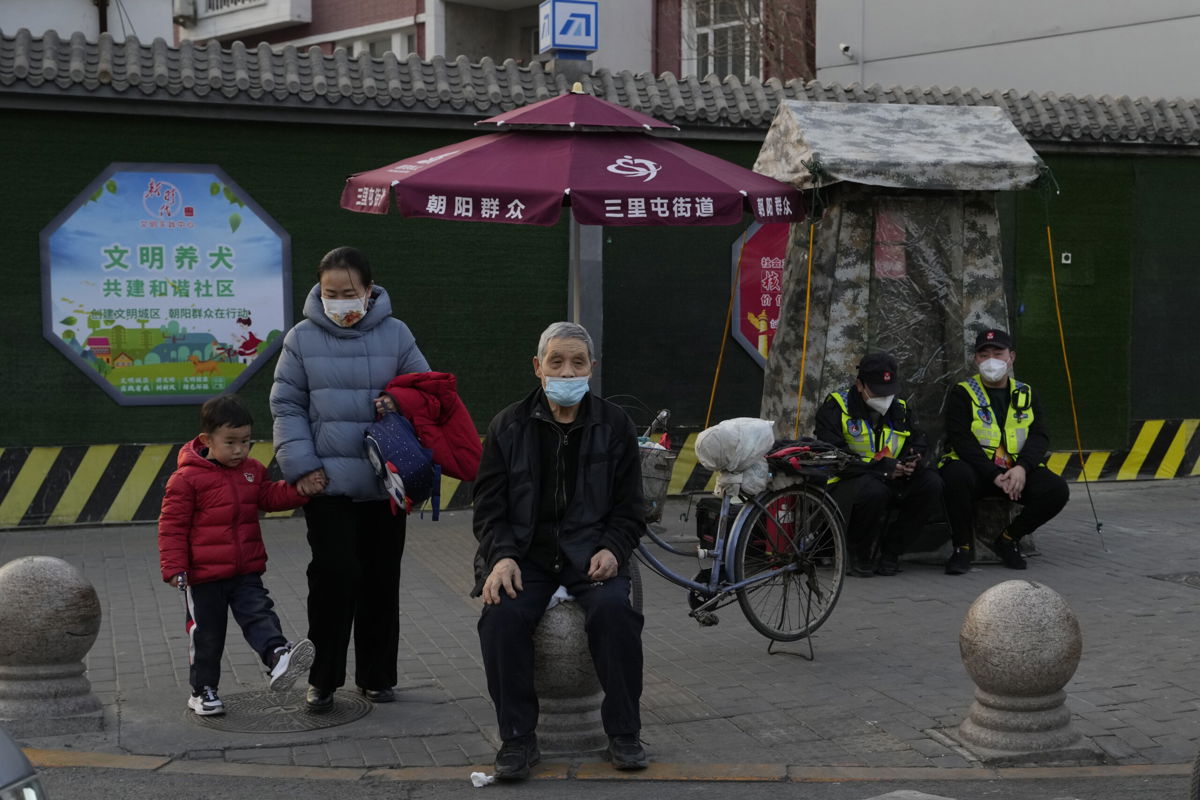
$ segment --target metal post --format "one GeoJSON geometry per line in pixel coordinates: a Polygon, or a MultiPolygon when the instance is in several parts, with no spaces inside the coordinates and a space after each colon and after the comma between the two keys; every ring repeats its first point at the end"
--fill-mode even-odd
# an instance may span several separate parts
{"type": "Polygon", "coordinates": [[[598,362],[590,382],[591,391],[602,397],[603,339],[603,274],[602,270],[603,226],[580,226],[572,213],[570,221],[568,292],[569,298],[567,314],[568,320],[584,326],[591,335],[595,349],[594,357],[598,362]]]}

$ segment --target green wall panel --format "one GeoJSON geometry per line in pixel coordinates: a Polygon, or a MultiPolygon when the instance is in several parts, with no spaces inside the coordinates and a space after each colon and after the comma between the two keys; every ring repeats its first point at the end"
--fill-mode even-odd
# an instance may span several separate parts
{"type": "MultiPolygon", "coordinates": [[[[119,407],[41,337],[39,231],[111,162],[216,163],[292,235],[294,314],[298,321],[320,257],[335,245],[352,244],[364,250],[372,260],[378,282],[392,295],[397,315],[410,325],[434,369],[458,373],[461,393],[481,430],[497,410],[533,386],[528,359],[546,322],[561,318],[565,306],[567,235],[565,222],[553,228],[405,219],[350,213],[337,206],[346,176],[463,138],[464,133],[286,123],[262,123],[209,119],[0,111],[0,151],[21,156],[6,160],[2,214],[5,250],[5,319],[9,333],[0,346],[10,376],[19,376],[4,395],[0,424],[0,446],[182,441],[195,434],[197,410],[195,406],[119,407]]],[[[242,390],[256,416],[256,436],[270,437],[267,401],[274,364],[266,364],[242,390]]]]}
{"type": "Polygon", "coordinates": [[[1114,158],[1055,157],[1047,159],[1062,190],[1047,203],[1037,190],[1017,194],[1015,250],[1016,293],[1014,305],[1018,376],[1038,390],[1051,425],[1052,447],[1066,450],[1075,446],[1067,383],[1057,325],[1046,234],[1047,220],[1053,235],[1058,290],[1084,449],[1120,449],[1127,444],[1130,414],[1129,384],[1132,287],[1132,239],[1134,227],[1133,160],[1114,158]]]}
{"type": "Polygon", "coordinates": [[[1132,409],[1133,419],[1179,419],[1200,417],[1200,354],[1186,332],[1195,331],[1200,303],[1200,259],[1197,242],[1197,225],[1200,219],[1200,161],[1194,159],[1164,158],[1139,161],[1136,170],[1136,219],[1135,280],[1133,300],[1132,409]]]}

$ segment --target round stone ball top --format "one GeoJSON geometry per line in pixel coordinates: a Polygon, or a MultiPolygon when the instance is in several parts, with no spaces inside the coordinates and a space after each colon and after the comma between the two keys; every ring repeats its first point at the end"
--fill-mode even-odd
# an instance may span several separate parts
{"type": "Polygon", "coordinates": [[[46,556],[29,556],[16,559],[0,566],[0,666],[65,664],[82,661],[96,639],[101,619],[101,607],[96,591],[78,568],[58,558],[46,556]]]}
{"type": "Polygon", "coordinates": [[[1031,580],[1010,580],[996,585],[982,593],[967,611],[960,633],[960,650],[966,671],[979,688],[997,695],[1036,697],[1060,691],[1072,677],[1078,665],[1082,649],[1082,638],[1078,619],[1063,597],[1045,585],[1031,580]]]}

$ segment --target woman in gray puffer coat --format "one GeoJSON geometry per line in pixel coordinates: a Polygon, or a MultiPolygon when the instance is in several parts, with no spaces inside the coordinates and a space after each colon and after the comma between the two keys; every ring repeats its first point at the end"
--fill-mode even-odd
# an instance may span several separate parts
{"type": "Polygon", "coordinates": [[[430,370],[407,325],[392,316],[391,302],[386,290],[372,283],[370,265],[361,251],[342,246],[327,253],[318,266],[318,283],[309,294],[303,310],[306,317],[285,335],[270,397],[276,458],[285,479],[313,498],[305,508],[307,538],[313,555],[307,571],[309,636],[317,649],[306,700],[310,712],[324,712],[332,708],[334,691],[345,683],[348,645],[353,628],[356,658],[356,685],[373,702],[391,701],[397,680],[399,581],[405,534],[405,515],[393,515],[387,496],[364,453],[364,431],[376,416],[384,386],[399,374],[430,370]]]}

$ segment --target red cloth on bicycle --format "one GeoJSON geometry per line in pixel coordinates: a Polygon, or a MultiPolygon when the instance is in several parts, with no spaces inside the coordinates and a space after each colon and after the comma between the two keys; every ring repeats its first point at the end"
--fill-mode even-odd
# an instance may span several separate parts
{"type": "Polygon", "coordinates": [[[419,372],[400,375],[390,381],[384,391],[395,401],[398,411],[410,419],[423,446],[432,450],[434,462],[441,466],[443,473],[460,480],[471,481],[475,479],[482,451],[482,442],[467,409],[456,392],[456,378],[453,374],[438,372],[419,372]]]}

